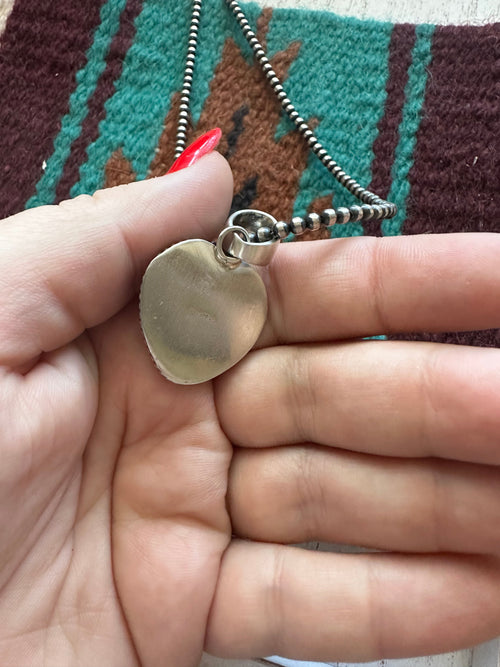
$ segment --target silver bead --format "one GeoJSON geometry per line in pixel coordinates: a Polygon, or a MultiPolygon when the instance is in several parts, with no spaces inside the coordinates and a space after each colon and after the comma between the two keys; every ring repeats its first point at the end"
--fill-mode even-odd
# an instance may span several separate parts
{"type": "Polygon", "coordinates": [[[313,212],[306,215],[305,220],[307,228],[313,231],[320,229],[321,225],[321,220],[319,214],[313,212]]]}
{"type": "Polygon", "coordinates": [[[344,207],[340,207],[336,209],[337,217],[337,222],[340,224],[344,224],[350,221],[350,212],[348,208],[344,207]]]}
{"type": "Polygon", "coordinates": [[[355,222],[357,222],[362,219],[363,215],[363,212],[360,205],[353,205],[349,207],[350,217],[350,221],[355,222]]]}
{"type": "Polygon", "coordinates": [[[383,214],[382,206],[380,204],[376,204],[372,206],[373,210],[374,213],[373,218],[377,220],[381,219],[383,214]]]}
{"type": "Polygon", "coordinates": [[[334,225],[337,221],[337,212],[331,208],[326,208],[320,215],[321,223],[325,226],[330,226],[334,225]]]}
{"type": "Polygon", "coordinates": [[[287,237],[290,233],[290,227],[287,222],[282,221],[278,221],[274,227],[275,234],[280,238],[283,239],[287,237]]]}
{"type": "Polygon", "coordinates": [[[362,214],[362,219],[365,220],[371,220],[373,217],[373,207],[368,204],[364,204],[361,206],[362,214]]]}
{"type": "Polygon", "coordinates": [[[272,233],[270,228],[268,227],[263,226],[258,228],[256,232],[257,236],[257,241],[260,242],[266,242],[272,239],[272,233]]]}
{"type": "Polygon", "coordinates": [[[299,216],[294,216],[291,221],[290,226],[291,232],[296,235],[299,235],[305,232],[306,226],[305,219],[299,216]]]}

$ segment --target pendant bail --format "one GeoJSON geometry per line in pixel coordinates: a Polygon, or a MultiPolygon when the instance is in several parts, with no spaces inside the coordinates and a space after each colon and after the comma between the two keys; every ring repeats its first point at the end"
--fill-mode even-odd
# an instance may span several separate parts
{"type": "Polygon", "coordinates": [[[229,250],[230,254],[251,265],[265,266],[271,262],[281,239],[274,237],[273,231],[277,222],[275,218],[269,214],[255,209],[244,209],[237,211],[230,216],[227,223],[228,228],[237,227],[244,228],[249,236],[249,240],[245,240],[240,235],[234,234],[229,250]]]}

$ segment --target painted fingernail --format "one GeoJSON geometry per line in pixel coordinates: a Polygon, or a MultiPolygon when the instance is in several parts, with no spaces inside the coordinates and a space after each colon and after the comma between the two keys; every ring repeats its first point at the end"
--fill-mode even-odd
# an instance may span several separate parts
{"type": "Polygon", "coordinates": [[[175,161],[167,172],[167,174],[175,172],[190,166],[197,162],[200,158],[214,150],[219,142],[222,134],[220,128],[215,128],[202,135],[185,149],[175,161]]]}

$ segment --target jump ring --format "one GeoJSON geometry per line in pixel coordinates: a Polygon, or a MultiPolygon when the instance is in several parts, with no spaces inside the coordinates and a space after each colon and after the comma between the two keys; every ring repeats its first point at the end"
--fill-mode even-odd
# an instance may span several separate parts
{"type": "Polygon", "coordinates": [[[245,228],[238,226],[232,226],[226,227],[219,234],[215,247],[215,255],[217,260],[230,268],[234,268],[240,264],[242,260],[229,254],[224,249],[223,245],[227,236],[232,235],[232,236],[237,235],[241,237],[246,241],[250,241],[250,236],[248,232],[245,228]]]}

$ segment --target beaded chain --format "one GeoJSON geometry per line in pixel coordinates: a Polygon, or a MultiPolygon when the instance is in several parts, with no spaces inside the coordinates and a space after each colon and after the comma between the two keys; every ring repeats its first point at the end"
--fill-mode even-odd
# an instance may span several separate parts
{"type": "MultiPolygon", "coordinates": [[[[294,216],[290,222],[278,221],[271,227],[260,227],[251,238],[251,242],[265,242],[275,238],[284,239],[291,234],[299,235],[308,230],[314,231],[324,227],[351,222],[388,219],[394,217],[398,211],[396,205],[381,198],[362,186],[345,172],[331,156],[314,134],[308,124],[300,115],[290,100],[270,62],[263,47],[257,38],[237,0],[225,0],[227,6],[231,10],[267,80],[285,112],[306,141],[310,149],[340,184],[363,204],[346,207],[327,208],[320,213],[310,213],[305,216],[294,216]]],[[[187,134],[190,118],[190,100],[200,21],[202,0],[193,0],[187,52],[181,97],[176,139],[175,158],[179,157],[186,146],[187,134]]]]}

